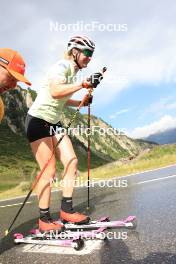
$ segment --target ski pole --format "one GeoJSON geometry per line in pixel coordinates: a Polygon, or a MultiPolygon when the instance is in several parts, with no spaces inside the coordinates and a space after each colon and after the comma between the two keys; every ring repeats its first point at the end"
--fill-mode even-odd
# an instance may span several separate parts
{"type": "MultiPolygon", "coordinates": [[[[92,99],[92,91],[94,90],[90,89],[88,95],[89,100],[88,107],[88,121],[87,125],[88,129],[88,154],[87,159],[88,157],[87,166],[88,170],[87,181],[87,210],[90,210],[90,174],[91,160],[90,143],[90,113],[91,111],[90,106],[92,99]]],[[[102,72],[103,75],[104,73],[107,69],[106,67],[105,67],[103,67],[102,72]]]]}
{"type": "MultiPolygon", "coordinates": [[[[6,237],[14,224],[16,220],[23,208],[29,198],[31,194],[35,188],[41,177],[43,173],[47,167],[49,163],[53,157],[54,154],[57,147],[60,143],[64,137],[65,135],[64,133],[57,143],[54,148],[52,152],[51,156],[35,179],[30,190],[18,211],[15,216],[13,220],[9,226],[10,227],[6,230],[5,231],[5,235],[6,237]]],[[[69,129],[72,123],[75,119],[77,115],[80,110],[81,107],[84,106],[84,103],[87,98],[87,96],[85,96],[81,102],[76,110],[76,111],[68,124],[66,128],[66,132],[69,129]]]]}
{"type": "MultiPolygon", "coordinates": [[[[87,192],[88,196],[87,201],[87,210],[91,209],[90,208],[89,203],[90,199],[89,194],[90,196],[90,102],[88,105],[88,164],[87,162],[88,168],[88,174],[87,185],[88,183],[87,189],[88,187],[87,192]]],[[[90,92],[89,95],[89,99],[91,95],[91,94],[90,92]]]]}

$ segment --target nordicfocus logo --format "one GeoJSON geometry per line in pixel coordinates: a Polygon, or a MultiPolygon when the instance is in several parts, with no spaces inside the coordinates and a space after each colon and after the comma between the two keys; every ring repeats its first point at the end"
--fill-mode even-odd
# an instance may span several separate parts
{"type": "Polygon", "coordinates": [[[65,188],[65,187],[69,188],[74,185],[74,187],[88,187],[88,186],[92,188],[96,187],[103,188],[117,188],[121,189],[128,188],[129,185],[128,180],[124,179],[117,179],[107,180],[103,180],[99,178],[90,178],[92,179],[88,181],[88,180],[80,177],[80,173],[78,171],[77,173],[77,178],[75,179],[76,180],[64,179],[61,180],[59,179],[64,177],[64,173],[62,173],[53,179],[54,178],[50,178],[50,187],[61,188],[65,188]]]}
{"type": "Polygon", "coordinates": [[[102,23],[99,21],[92,21],[88,23],[84,21],[75,21],[75,23],[63,24],[65,23],[60,23],[56,21],[50,21],[49,23],[49,27],[51,32],[63,32],[70,31],[81,32],[79,31],[85,32],[83,31],[92,32],[96,31],[105,32],[103,31],[112,32],[127,32],[128,30],[128,24],[114,23],[102,23]]]}
{"type": "Polygon", "coordinates": [[[0,61],[7,65],[9,64],[9,61],[5,60],[4,58],[0,57],[0,61]]]}
{"type": "MultiPolygon", "coordinates": [[[[96,237],[96,239],[105,240],[105,239],[112,240],[116,239],[117,240],[127,240],[128,236],[128,234],[126,231],[120,232],[111,231],[103,232],[105,231],[99,232],[95,232],[95,230],[94,230],[87,232],[86,231],[84,232],[81,230],[77,230],[75,235],[74,238],[75,239],[79,239],[94,240],[96,237]]],[[[52,230],[48,232],[48,238],[51,239],[59,239],[63,240],[68,239],[73,239],[73,236],[71,232],[65,233],[67,232],[61,232],[57,230],[55,231],[52,230]]]]}
{"type": "Polygon", "coordinates": [[[124,132],[114,128],[110,127],[105,127],[93,126],[90,128],[85,127],[81,125],[77,125],[77,127],[69,128],[68,129],[63,127],[57,126],[56,127],[50,126],[50,135],[57,134],[65,134],[75,136],[84,136],[82,135],[90,136],[98,134],[101,136],[105,136],[107,135],[111,136],[115,135],[116,136],[120,135],[122,136],[126,134],[124,132]]]}

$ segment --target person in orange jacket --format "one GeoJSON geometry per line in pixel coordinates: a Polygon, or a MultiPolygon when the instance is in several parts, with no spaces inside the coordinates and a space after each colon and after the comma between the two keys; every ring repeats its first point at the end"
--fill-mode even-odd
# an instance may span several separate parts
{"type": "MultiPolygon", "coordinates": [[[[2,94],[7,91],[16,87],[18,81],[23,82],[27,84],[28,85],[32,85],[24,75],[25,71],[25,64],[24,60],[20,54],[16,51],[9,48],[0,48],[0,95],[2,94]]],[[[0,122],[2,121],[4,114],[4,104],[2,100],[1,95],[0,98],[0,122]]]]}

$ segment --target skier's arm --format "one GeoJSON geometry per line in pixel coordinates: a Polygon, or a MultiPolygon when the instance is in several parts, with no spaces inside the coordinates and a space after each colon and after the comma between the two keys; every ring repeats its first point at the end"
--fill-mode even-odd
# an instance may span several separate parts
{"type": "Polygon", "coordinates": [[[101,73],[94,73],[96,74],[92,74],[87,80],[80,83],[72,84],[68,84],[64,82],[66,82],[66,78],[64,74],[61,75],[60,78],[54,78],[50,79],[50,91],[51,95],[54,99],[58,99],[71,95],[76,92],[82,89],[82,88],[91,89],[96,88],[97,86],[103,78],[103,74],[101,73]]]}
{"type": "Polygon", "coordinates": [[[50,82],[50,91],[51,95],[54,99],[58,99],[71,95],[76,92],[83,88],[82,83],[76,84],[65,84],[57,83],[59,82],[53,80],[53,81],[50,82]]]}
{"type": "Polygon", "coordinates": [[[78,107],[80,105],[81,101],[79,100],[68,99],[65,105],[68,106],[78,107]]]}
{"type": "MultiPolygon", "coordinates": [[[[70,99],[68,99],[67,103],[66,101],[66,106],[71,106],[78,107],[82,101],[70,99]]],[[[93,99],[93,96],[92,95],[88,95],[88,94],[84,96],[84,102],[83,106],[88,106],[88,104],[91,104],[93,99]]]]}

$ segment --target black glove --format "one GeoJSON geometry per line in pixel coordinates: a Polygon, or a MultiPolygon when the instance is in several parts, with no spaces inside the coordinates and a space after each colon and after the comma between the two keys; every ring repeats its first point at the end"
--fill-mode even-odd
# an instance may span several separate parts
{"type": "Polygon", "coordinates": [[[92,104],[93,98],[93,96],[91,95],[86,95],[86,98],[84,102],[84,106],[89,106],[87,105],[92,104]]]}
{"type": "Polygon", "coordinates": [[[100,81],[104,78],[103,77],[102,73],[98,72],[99,73],[95,73],[91,75],[88,79],[88,81],[92,84],[90,85],[94,88],[98,87],[96,86],[99,85],[100,81]]]}

